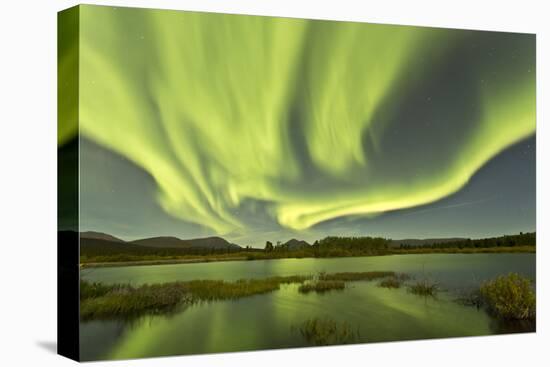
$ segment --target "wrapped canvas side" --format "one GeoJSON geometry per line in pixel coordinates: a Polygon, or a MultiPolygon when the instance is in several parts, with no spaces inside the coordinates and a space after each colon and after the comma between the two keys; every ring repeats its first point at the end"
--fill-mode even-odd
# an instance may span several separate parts
{"type": "Polygon", "coordinates": [[[78,234],[79,212],[79,149],[78,126],[78,61],[79,7],[74,7],[63,11],[58,14],[58,173],[58,230],[57,267],[58,271],[57,298],[58,306],[57,325],[58,335],[57,346],[59,354],[75,360],[79,360],[79,241],[78,234]]]}

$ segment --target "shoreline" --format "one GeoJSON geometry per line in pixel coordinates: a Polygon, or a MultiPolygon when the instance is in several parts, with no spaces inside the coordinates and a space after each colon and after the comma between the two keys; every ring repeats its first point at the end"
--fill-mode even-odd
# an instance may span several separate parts
{"type": "Polygon", "coordinates": [[[250,258],[246,256],[201,258],[166,259],[111,262],[92,262],[79,264],[80,269],[112,267],[142,266],[155,265],[191,264],[213,262],[240,261],[274,260],[289,259],[334,258],[357,257],[387,256],[396,255],[438,254],[495,254],[518,253],[536,253],[536,246],[518,246],[516,247],[473,248],[423,249],[409,249],[405,250],[395,249],[385,254],[353,256],[320,257],[310,256],[296,256],[256,258],[250,258]]]}
{"type": "Polygon", "coordinates": [[[114,267],[138,266],[155,265],[187,264],[200,263],[215,262],[238,261],[254,261],[244,257],[224,258],[210,258],[202,259],[198,258],[186,259],[147,260],[135,261],[109,262],[100,262],[80,263],[79,265],[81,269],[91,268],[114,267]]]}

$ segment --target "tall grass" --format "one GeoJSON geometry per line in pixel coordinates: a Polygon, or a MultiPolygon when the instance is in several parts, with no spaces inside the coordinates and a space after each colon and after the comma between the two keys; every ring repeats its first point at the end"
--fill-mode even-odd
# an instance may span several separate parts
{"type": "Polygon", "coordinates": [[[185,282],[186,289],[198,299],[207,301],[216,300],[234,299],[271,292],[279,289],[281,284],[302,283],[311,277],[305,276],[290,276],[286,277],[273,277],[262,279],[243,279],[233,282],[229,282],[218,280],[196,280],[185,282]]]}
{"type": "Polygon", "coordinates": [[[358,329],[351,328],[351,325],[345,322],[341,323],[329,318],[322,319],[320,318],[314,318],[304,321],[298,328],[298,329],[303,338],[311,345],[320,346],[355,343],[359,341],[360,334],[358,329]]]}
{"type": "Polygon", "coordinates": [[[396,275],[394,271],[371,271],[369,272],[350,272],[328,273],[320,273],[319,278],[321,280],[351,281],[356,281],[365,280],[369,281],[373,280],[387,277],[396,275]]]}
{"type": "Polygon", "coordinates": [[[113,287],[113,289],[103,295],[89,297],[81,300],[80,309],[81,318],[85,320],[90,319],[129,318],[136,317],[145,314],[152,314],[169,313],[176,310],[181,305],[190,303],[193,299],[186,289],[179,283],[144,285],[137,288],[130,286],[125,286],[113,287]]]}
{"type": "Polygon", "coordinates": [[[488,308],[490,312],[501,318],[511,320],[521,320],[534,319],[536,314],[536,297],[530,280],[516,273],[510,273],[485,282],[480,287],[480,293],[482,301],[488,308]]]}
{"type": "Polygon", "coordinates": [[[396,289],[401,287],[404,282],[410,278],[411,277],[407,274],[401,273],[400,274],[396,274],[394,275],[381,280],[378,284],[379,287],[392,289],[396,289]]]}
{"type": "Polygon", "coordinates": [[[435,283],[427,279],[423,279],[425,280],[418,281],[415,283],[409,286],[409,291],[414,294],[429,297],[427,296],[435,297],[439,289],[439,286],[435,283]]]}
{"type": "Polygon", "coordinates": [[[379,287],[394,289],[400,288],[402,284],[402,282],[398,279],[395,277],[390,277],[385,279],[384,279],[380,282],[378,284],[379,287]]]}
{"type": "Polygon", "coordinates": [[[94,282],[89,282],[82,280],[80,282],[80,299],[94,298],[103,296],[111,291],[117,287],[117,285],[106,285],[102,283],[94,282]]]}
{"type": "Polygon", "coordinates": [[[298,290],[302,293],[316,292],[317,293],[324,293],[333,290],[341,290],[345,289],[345,282],[354,281],[370,281],[391,276],[395,276],[395,272],[385,271],[373,271],[369,272],[347,272],[331,273],[321,272],[314,276],[312,281],[301,285],[298,290]]]}
{"type": "Polygon", "coordinates": [[[317,280],[319,281],[302,284],[298,289],[299,293],[304,293],[306,294],[310,292],[323,293],[327,292],[331,290],[341,290],[345,289],[345,284],[343,281],[333,280],[317,280]]]}
{"type": "Polygon", "coordinates": [[[137,286],[126,284],[107,285],[99,283],[92,283],[82,280],[80,297],[81,301],[80,310],[82,319],[132,318],[147,314],[168,313],[177,310],[182,306],[201,301],[229,300],[277,291],[282,284],[302,284],[297,290],[302,293],[316,292],[321,293],[331,290],[344,290],[346,281],[372,280],[395,275],[395,272],[384,272],[335,273],[331,274],[321,273],[315,277],[309,276],[278,276],[261,279],[243,279],[232,282],[220,280],[197,280],[137,286]]]}
{"type": "Polygon", "coordinates": [[[178,309],[181,305],[190,304],[194,302],[233,299],[271,292],[278,289],[281,284],[296,283],[301,283],[310,278],[303,276],[291,276],[287,277],[274,277],[262,279],[238,280],[234,282],[229,282],[217,280],[197,280],[185,282],[175,282],[159,284],[145,285],[134,287],[130,285],[115,285],[111,286],[81,281],[81,298],[80,311],[82,319],[128,318],[137,317],[146,314],[168,313],[178,309]]]}

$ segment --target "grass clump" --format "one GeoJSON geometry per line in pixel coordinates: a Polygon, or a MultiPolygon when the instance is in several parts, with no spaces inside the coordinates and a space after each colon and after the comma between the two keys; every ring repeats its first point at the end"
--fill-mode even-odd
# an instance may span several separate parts
{"type": "Polygon", "coordinates": [[[80,299],[83,300],[83,299],[99,297],[103,296],[117,287],[116,285],[106,285],[102,283],[94,282],[93,283],[81,280],[80,283],[80,299]]]}
{"type": "Polygon", "coordinates": [[[346,286],[345,281],[372,280],[392,276],[396,276],[394,272],[379,272],[337,273],[321,273],[315,277],[309,276],[279,276],[261,279],[243,279],[232,282],[220,280],[197,280],[137,286],[126,284],[107,285],[99,283],[93,283],[82,280],[80,286],[80,311],[82,320],[97,319],[110,319],[114,318],[127,319],[149,314],[169,313],[178,310],[180,307],[201,301],[229,300],[277,291],[282,284],[302,284],[297,290],[302,293],[316,292],[321,293],[333,290],[343,290],[346,286]]]}
{"type": "Polygon", "coordinates": [[[400,288],[402,284],[402,282],[398,279],[395,277],[390,277],[385,279],[384,279],[380,282],[378,284],[379,287],[394,289],[400,288]]]}
{"type": "Polygon", "coordinates": [[[321,272],[316,275],[310,283],[303,284],[299,287],[298,291],[302,293],[307,293],[311,292],[322,293],[332,290],[343,290],[346,286],[345,282],[354,281],[363,281],[361,280],[371,281],[377,279],[396,276],[395,272],[385,271],[372,271],[370,272],[349,272],[331,273],[321,272]]]}
{"type": "Polygon", "coordinates": [[[279,289],[281,284],[302,283],[310,278],[305,276],[291,276],[287,277],[273,277],[262,279],[243,279],[233,282],[229,282],[218,280],[196,280],[185,282],[186,287],[192,295],[200,300],[207,301],[233,299],[271,292],[279,289]]]}
{"type": "Polygon", "coordinates": [[[359,339],[359,329],[354,330],[347,322],[340,323],[332,319],[328,318],[323,319],[319,318],[315,318],[304,321],[298,328],[300,333],[309,345],[321,346],[356,343],[359,339]]]}
{"type": "Polygon", "coordinates": [[[349,281],[354,281],[367,280],[369,281],[396,275],[394,271],[372,271],[370,272],[351,272],[329,273],[322,273],[319,275],[319,279],[322,280],[349,281]]]}
{"type": "Polygon", "coordinates": [[[503,319],[516,320],[521,320],[534,319],[536,312],[536,297],[530,280],[515,273],[510,274],[498,277],[492,280],[483,283],[480,287],[480,294],[483,302],[488,308],[490,312],[503,319]]]}
{"type": "Polygon", "coordinates": [[[430,280],[425,279],[420,281],[419,281],[409,286],[409,291],[414,294],[423,296],[428,297],[428,296],[435,297],[439,289],[439,286],[435,283],[430,281],[430,280]]]}
{"type": "Polygon", "coordinates": [[[319,281],[308,283],[302,284],[298,289],[299,293],[304,293],[306,294],[310,292],[323,293],[332,290],[341,290],[345,289],[345,284],[343,281],[333,280],[317,280],[319,281]]]}
{"type": "Polygon", "coordinates": [[[81,318],[85,320],[92,319],[129,318],[147,314],[151,314],[168,313],[177,309],[180,304],[191,302],[191,296],[183,285],[179,283],[144,285],[137,288],[130,286],[116,286],[104,294],[81,299],[80,310],[81,318]]]}
{"type": "Polygon", "coordinates": [[[183,305],[187,305],[195,302],[233,299],[271,292],[279,289],[280,284],[301,283],[310,278],[303,276],[291,276],[287,277],[274,277],[263,279],[238,280],[234,282],[229,282],[218,280],[197,280],[185,282],[176,282],[147,285],[136,287],[129,285],[104,285],[100,283],[91,283],[81,280],[81,296],[80,312],[82,320],[97,319],[124,318],[133,318],[148,314],[169,313],[178,309],[183,305]]]}
{"type": "Polygon", "coordinates": [[[402,273],[400,274],[396,274],[392,276],[386,278],[379,282],[378,285],[380,287],[392,289],[396,289],[401,287],[404,281],[410,279],[410,276],[406,274],[402,273]]]}

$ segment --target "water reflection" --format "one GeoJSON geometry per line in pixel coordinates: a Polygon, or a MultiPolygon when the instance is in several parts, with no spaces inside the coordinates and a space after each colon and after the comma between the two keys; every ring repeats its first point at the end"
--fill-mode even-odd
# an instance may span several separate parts
{"type": "Polygon", "coordinates": [[[105,269],[90,273],[91,280],[116,281],[131,280],[136,283],[197,279],[235,279],[279,275],[310,274],[322,270],[330,272],[347,271],[392,270],[430,277],[447,289],[436,298],[415,296],[404,289],[378,288],[376,282],[352,282],[346,290],[339,292],[300,294],[296,284],[284,285],[279,291],[232,301],[221,301],[195,304],[173,315],[143,317],[130,323],[95,321],[81,324],[82,358],[87,359],[107,358],[117,359],[188,354],[211,353],[309,346],[302,336],[293,330],[304,321],[311,318],[329,318],[356,326],[360,332],[359,342],[374,342],[481,335],[532,330],[535,326],[498,322],[482,311],[453,301],[462,290],[471,288],[482,280],[512,271],[534,278],[535,256],[531,254],[477,255],[412,255],[363,258],[329,259],[315,259],[214,263],[152,267],[136,267],[105,269]]]}

